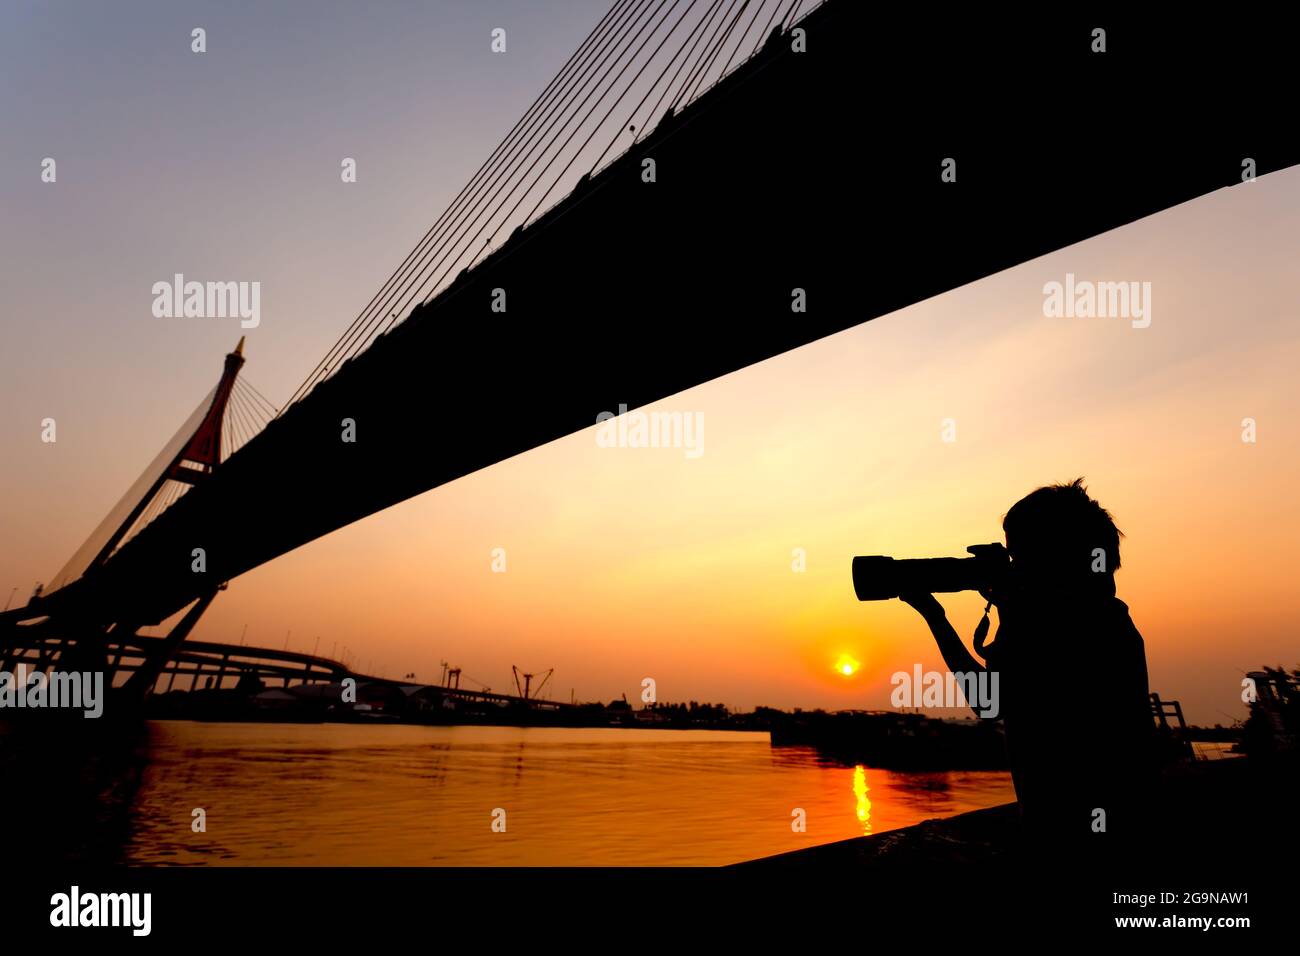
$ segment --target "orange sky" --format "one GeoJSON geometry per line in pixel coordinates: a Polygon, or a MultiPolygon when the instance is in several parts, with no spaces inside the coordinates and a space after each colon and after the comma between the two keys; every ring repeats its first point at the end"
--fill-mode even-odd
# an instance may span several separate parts
{"type": "MultiPolygon", "coordinates": [[[[942,555],[1000,537],[1000,518],[1013,501],[1039,484],[1083,476],[1126,534],[1118,589],[1147,641],[1153,691],[1182,699],[1190,718],[1208,723],[1240,715],[1240,673],[1266,663],[1297,664],[1291,616],[1298,523],[1295,371],[1300,366],[1293,265],[1300,228],[1300,171],[1218,193],[686,392],[654,407],[705,414],[705,454],[693,460],[677,449],[597,448],[594,427],[376,515],[237,580],[203,619],[198,637],[233,640],[248,621],[251,640],[310,649],[318,633],[325,651],[338,640],[376,670],[435,678],[440,658],[503,690],[512,662],[533,671],[555,666],[555,696],[609,699],[654,677],[661,700],[716,699],[740,706],[887,707],[890,673],[941,664],[923,625],[899,603],[859,604],[847,574],[852,554],[942,555]],[[1042,285],[1069,272],[1086,279],[1151,281],[1154,321],[1142,330],[1121,319],[1045,319],[1042,285]],[[842,652],[863,663],[851,680],[832,671],[842,652]],[[1258,420],[1258,443],[1241,442],[1241,419],[1258,420]],[[489,570],[494,547],[506,548],[507,573],[489,570]],[[806,549],[807,572],[791,571],[793,548],[806,549]],[[956,419],[957,441],[940,441],[944,418],[956,419]]],[[[978,596],[943,598],[960,633],[969,634],[980,614],[978,596]]]]}
{"type": "MultiPolygon", "coordinates": [[[[1126,534],[1118,589],[1147,641],[1152,690],[1182,700],[1189,719],[1211,723],[1241,715],[1240,674],[1263,664],[1297,665],[1291,604],[1300,509],[1292,486],[1298,472],[1296,368],[1300,367],[1294,264],[1300,232],[1300,170],[1217,193],[675,396],[653,408],[704,413],[704,454],[694,459],[675,449],[598,448],[593,427],[373,516],[238,579],[216,600],[194,636],[235,642],[247,622],[250,642],[308,650],[347,644],[363,668],[436,680],[441,658],[501,691],[507,688],[511,663],[533,671],[556,668],[550,691],[561,698],[634,697],[644,676],[656,679],[660,699],[830,708],[887,706],[892,672],[941,665],[927,632],[910,608],[855,602],[848,571],[852,554],[958,555],[967,544],[1000,539],[1000,518],[1015,500],[1039,484],[1083,476],[1126,534]],[[1087,279],[1152,282],[1151,327],[1134,330],[1126,319],[1045,319],[1042,286],[1070,272],[1087,279]],[[832,670],[844,652],[863,663],[851,679],[832,670]],[[1258,443],[1241,442],[1241,419],[1258,420],[1258,443]],[[506,548],[507,573],[491,572],[491,550],[506,548]],[[791,571],[793,548],[806,549],[807,572],[791,571]],[[943,419],[956,419],[957,441],[941,441],[943,419]]],[[[75,442],[58,447],[17,445],[14,474],[45,474],[46,481],[11,482],[5,499],[9,540],[24,543],[3,556],[6,579],[49,578],[121,492],[120,476],[89,486],[73,520],[56,514],[58,486],[79,466],[75,442]]],[[[980,615],[978,596],[944,597],[958,632],[969,635],[980,615]]],[[[259,384],[257,337],[251,336],[246,371],[259,384]]],[[[151,385],[143,380],[118,384],[147,402],[151,385]]],[[[171,433],[166,428],[140,441],[158,447],[171,433]]],[[[196,399],[212,383],[192,382],[196,399]]]]}
{"type": "MultiPolygon", "coordinates": [[[[555,666],[554,694],[609,699],[655,677],[661,700],[722,700],[735,706],[887,707],[892,672],[941,665],[928,633],[908,608],[854,601],[848,571],[852,554],[940,555],[999,538],[1002,513],[1033,486],[1083,475],[1127,535],[1118,589],[1147,639],[1152,686],[1204,723],[1241,715],[1240,672],[1266,664],[1297,664],[1291,614],[1297,533],[1297,238],[1300,234],[1300,171],[1290,170],[1201,199],[673,397],[657,407],[705,414],[703,456],[667,449],[597,448],[594,427],[376,515],[239,578],[214,603],[195,636],[279,646],[350,646],[357,665],[434,679],[442,658],[502,690],[514,663],[534,672],[555,666]],[[1045,319],[1042,286],[1070,272],[1085,280],[1151,282],[1155,314],[1146,330],[1119,319],[1045,319]],[[831,668],[842,653],[863,664],[848,680],[831,668]],[[1258,443],[1239,441],[1245,416],[1258,420],[1258,443]],[[506,548],[508,572],[490,572],[494,547],[506,548]],[[807,572],[791,572],[792,548],[806,549],[807,572]],[[957,441],[940,441],[943,419],[956,419],[957,441]]],[[[275,5],[205,13],[214,44],[203,58],[189,52],[190,13],[171,2],[143,17],[46,5],[0,12],[15,28],[0,31],[0,104],[8,121],[0,255],[8,268],[0,290],[0,588],[20,599],[57,572],[211,386],[241,331],[237,321],[164,321],[151,316],[151,284],[175,274],[262,282],[263,321],[248,332],[246,378],[277,403],[285,399],[567,58],[606,7],[576,0],[559,12],[534,5],[410,5],[383,17],[351,4],[324,5],[309,37],[296,16],[275,5]],[[513,39],[509,56],[492,55],[484,39],[507,13],[513,39]],[[359,182],[339,184],[341,156],[358,158],[359,182]],[[38,161],[58,157],[58,185],[39,181],[38,161]],[[58,420],[58,443],[39,440],[45,417],[58,420]]],[[[944,597],[958,631],[968,636],[980,616],[978,597],[944,597]]]]}

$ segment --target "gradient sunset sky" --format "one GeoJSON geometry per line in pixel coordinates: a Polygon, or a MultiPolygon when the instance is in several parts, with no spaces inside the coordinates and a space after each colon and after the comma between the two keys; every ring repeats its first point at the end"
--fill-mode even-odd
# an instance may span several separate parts
{"type": "MultiPolygon", "coordinates": [[[[1221,191],[674,396],[652,408],[704,413],[704,452],[596,447],[594,427],[433,491],[331,535],[234,581],[198,626],[196,638],[255,643],[306,650],[348,646],[361,667],[434,680],[441,659],[504,691],[512,663],[534,672],[555,666],[554,696],[610,700],[654,677],[660,699],[831,708],[887,707],[893,671],[942,667],[926,628],[908,607],[855,601],[848,572],[852,554],[957,555],[969,544],[1001,539],[1001,515],[1036,485],[1083,476],[1126,534],[1118,588],[1146,639],[1152,690],[1182,700],[1189,719],[1209,723],[1242,716],[1240,677],[1263,664],[1297,665],[1295,624],[1300,339],[1295,266],[1300,248],[1300,169],[1221,191]],[[1090,280],[1151,282],[1152,323],[1043,317],[1043,284],[1070,274],[1090,280]],[[832,670],[841,653],[863,664],[850,679],[832,670]],[[508,573],[490,572],[495,547],[507,549],[508,573]],[[1245,417],[1258,421],[1258,441],[1240,440],[1245,417]],[[794,548],[806,550],[807,572],[790,570],[794,548]],[[941,440],[947,418],[955,419],[956,442],[941,440]]],[[[223,356],[244,333],[236,319],[155,319],[150,286],[173,275],[262,281],[262,326],[248,331],[244,376],[277,403],[292,391],[600,17],[603,2],[350,5],[135,4],[129,21],[101,6],[7,5],[0,15],[0,182],[3,343],[0,353],[0,599],[51,578],[216,381],[223,356]],[[511,53],[489,54],[489,30],[508,27],[511,53]],[[189,30],[206,27],[210,53],[190,53],[189,30]],[[356,156],[360,181],[341,184],[339,161],[356,156]],[[57,158],[58,183],[40,182],[43,157],[57,158]],[[45,417],[58,421],[57,443],[39,439],[45,417]]],[[[958,632],[968,636],[980,616],[978,596],[943,597],[958,632]]],[[[870,248],[862,249],[862,282],[871,282],[870,248]]]]}

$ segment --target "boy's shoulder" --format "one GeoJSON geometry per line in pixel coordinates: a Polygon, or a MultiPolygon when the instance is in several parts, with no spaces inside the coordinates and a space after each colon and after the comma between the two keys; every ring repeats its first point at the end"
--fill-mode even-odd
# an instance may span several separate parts
{"type": "Polygon", "coordinates": [[[1111,597],[1108,602],[1110,606],[1109,611],[1115,619],[1126,625],[1127,627],[1138,640],[1141,640],[1141,636],[1132,619],[1129,607],[1125,602],[1117,597],[1111,597]]]}
{"type": "Polygon", "coordinates": [[[1103,646],[1109,654],[1117,656],[1123,660],[1128,660],[1138,657],[1145,660],[1145,645],[1143,637],[1133,621],[1127,604],[1118,598],[1111,598],[1106,613],[1106,618],[1098,629],[1103,635],[1103,646]]]}

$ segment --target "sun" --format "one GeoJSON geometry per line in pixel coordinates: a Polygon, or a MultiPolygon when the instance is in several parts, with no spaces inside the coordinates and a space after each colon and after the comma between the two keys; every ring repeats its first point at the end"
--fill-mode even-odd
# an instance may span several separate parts
{"type": "Polygon", "coordinates": [[[845,677],[850,677],[860,668],[860,662],[847,654],[841,654],[836,661],[833,669],[845,677]]]}

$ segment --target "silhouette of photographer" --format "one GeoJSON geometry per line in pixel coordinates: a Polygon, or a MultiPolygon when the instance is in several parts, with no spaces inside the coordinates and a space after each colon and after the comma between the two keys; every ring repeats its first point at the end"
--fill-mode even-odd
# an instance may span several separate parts
{"type": "Polygon", "coordinates": [[[1002,521],[1010,565],[997,587],[980,593],[997,609],[998,627],[993,644],[983,647],[983,633],[976,634],[975,650],[986,659],[983,667],[966,648],[932,594],[900,594],[928,623],[948,668],[955,673],[998,672],[1000,705],[1012,775],[1028,846],[1054,852],[1068,847],[1107,855],[1117,849],[1129,850],[1144,836],[1155,764],[1154,733],[1143,639],[1131,620],[1127,605],[1116,597],[1114,573],[1120,566],[1120,532],[1108,512],[1089,496],[1081,478],[1071,483],[1040,487],[1015,504],[1002,521]]]}

